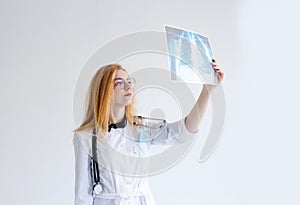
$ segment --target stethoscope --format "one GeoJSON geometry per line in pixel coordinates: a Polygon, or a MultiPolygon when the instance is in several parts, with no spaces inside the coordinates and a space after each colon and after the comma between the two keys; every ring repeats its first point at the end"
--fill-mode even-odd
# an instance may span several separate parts
{"type": "MultiPolygon", "coordinates": [[[[94,127],[92,135],[92,147],[91,168],[91,172],[93,183],[93,194],[100,194],[103,190],[103,188],[100,182],[100,174],[99,165],[97,161],[97,141],[96,130],[94,127]]],[[[158,129],[163,128],[166,124],[166,120],[154,118],[150,118],[139,116],[135,116],[135,120],[132,124],[139,129],[158,129]],[[146,121],[151,121],[156,122],[151,126],[147,125],[146,121]]],[[[119,124],[121,127],[125,127],[127,123],[126,115],[121,123],[123,124],[119,124]]],[[[117,124],[113,124],[109,123],[109,132],[111,128],[118,128],[117,124]]]]}
{"type": "Polygon", "coordinates": [[[93,131],[92,140],[92,150],[91,167],[91,173],[93,181],[93,193],[95,194],[99,194],[101,193],[103,189],[101,184],[100,181],[100,177],[99,166],[97,160],[97,143],[96,130],[94,127],[93,131]]]}

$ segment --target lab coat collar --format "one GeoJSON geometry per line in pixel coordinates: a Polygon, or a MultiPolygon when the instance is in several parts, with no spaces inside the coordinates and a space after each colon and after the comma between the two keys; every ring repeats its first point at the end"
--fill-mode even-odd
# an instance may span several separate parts
{"type": "Polygon", "coordinates": [[[113,129],[119,128],[123,128],[127,125],[127,121],[126,114],[125,114],[121,122],[115,123],[113,123],[109,122],[108,125],[108,132],[112,131],[111,130],[111,128],[115,128],[113,129]]]}

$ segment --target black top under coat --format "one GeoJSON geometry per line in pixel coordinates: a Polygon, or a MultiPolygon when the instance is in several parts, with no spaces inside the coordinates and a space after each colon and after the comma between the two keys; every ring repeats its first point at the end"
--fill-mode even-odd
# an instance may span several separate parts
{"type": "Polygon", "coordinates": [[[124,128],[127,124],[127,119],[125,114],[121,122],[115,123],[110,123],[109,121],[108,128],[108,132],[110,132],[113,127],[113,129],[120,128],[124,128]]]}

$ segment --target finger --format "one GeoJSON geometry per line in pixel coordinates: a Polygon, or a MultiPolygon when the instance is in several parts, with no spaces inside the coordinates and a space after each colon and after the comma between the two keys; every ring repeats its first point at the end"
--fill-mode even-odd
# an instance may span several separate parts
{"type": "Polygon", "coordinates": [[[225,74],[221,71],[217,71],[217,74],[222,75],[223,75],[225,74]]]}
{"type": "Polygon", "coordinates": [[[215,70],[222,71],[222,68],[218,66],[219,67],[214,67],[215,70]]]}
{"type": "Polygon", "coordinates": [[[216,73],[219,74],[217,75],[224,76],[224,73],[220,71],[216,73]]]}
{"type": "Polygon", "coordinates": [[[212,67],[216,67],[220,68],[221,67],[217,64],[212,64],[212,67]]]}
{"type": "Polygon", "coordinates": [[[219,80],[223,80],[224,79],[224,75],[220,74],[219,73],[218,78],[219,80]]]}
{"type": "Polygon", "coordinates": [[[217,72],[222,72],[222,69],[220,68],[215,68],[213,69],[217,72]]]}

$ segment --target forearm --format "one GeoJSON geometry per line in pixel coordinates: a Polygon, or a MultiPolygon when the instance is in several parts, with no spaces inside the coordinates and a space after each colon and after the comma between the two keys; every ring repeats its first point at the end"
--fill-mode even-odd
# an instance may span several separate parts
{"type": "Polygon", "coordinates": [[[189,132],[195,132],[197,131],[200,124],[207,108],[210,96],[210,92],[208,90],[204,85],[201,92],[201,93],[197,100],[196,104],[194,105],[191,111],[186,118],[185,121],[186,128],[187,128],[189,132]]]}
{"type": "Polygon", "coordinates": [[[185,123],[186,127],[189,132],[195,132],[197,131],[200,124],[207,108],[210,97],[210,93],[221,83],[224,77],[224,74],[222,70],[215,61],[211,64],[216,73],[217,77],[217,84],[215,85],[205,84],[203,85],[201,93],[196,103],[187,117],[186,116],[185,123]]]}

